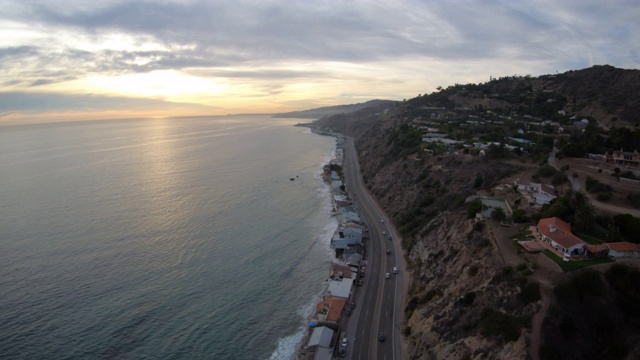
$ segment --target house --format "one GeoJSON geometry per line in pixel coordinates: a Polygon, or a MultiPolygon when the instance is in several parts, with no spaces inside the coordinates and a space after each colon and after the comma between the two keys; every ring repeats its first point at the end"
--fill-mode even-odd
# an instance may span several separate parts
{"type": "Polygon", "coordinates": [[[331,343],[332,338],[335,331],[325,326],[320,326],[314,328],[310,337],[307,345],[309,348],[314,347],[318,347],[329,348],[331,343]]]}
{"type": "MultiPolygon", "coordinates": [[[[357,274],[359,270],[358,270],[363,263],[366,263],[363,259],[362,255],[358,253],[352,253],[348,254],[345,254],[344,257],[345,264],[351,268],[353,273],[357,274]]],[[[352,278],[354,277],[353,275],[352,278]]]]}
{"type": "Polygon", "coordinates": [[[518,183],[517,186],[519,191],[525,192],[529,193],[534,201],[531,205],[540,205],[549,204],[552,200],[556,198],[555,193],[554,187],[550,185],[537,183],[521,184],[518,183]]]}
{"type": "Polygon", "coordinates": [[[344,224],[350,224],[348,223],[359,225],[361,224],[360,218],[357,212],[353,207],[349,206],[345,206],[345,207],[340,208],[340,215],[341,223],[344,224]]]}
{"type": "Polygon", "coordinates": [[[349,204],[349,202],[346,196],[338,194],[334,195],[334,201],[336,208],[336,209],[350,205],[349,204]]]}
{"type": "Polygon", "coordinates": [[[582,255],[586,253],[587,243],[573,234],[571,232],[571,225],[556,217],[552,217],[541,219],[536,227],[536,232],[537,238],[562,256],[582,255]]]}
{"type": "Polygon", "coordinates": [[[609,249],[608,256],[614,258],[640,258],[640,249],[638,245],[633,243],[627,242],[615,242],[613,243],[608,243],[607,245],[609,249]]]}
{"type": "Polygon", "coordinates": [[[334,248],[339,249],[345,249],[351,246],[358,245],[362,243],[362,229],[360,226],[352,224],[348,224],[338,228],[334,234],[332,241],[334,248]]]}
{"type": "Polygon", "coordinates": [[[343,184],[344,183],[340,180],[332,180],[331,183],[331,187],[333,191],[333,192],[337,192],[341,191],[343,184]]]}
{"type": "Polygon", "coordinates": [[[316,305],[316,310],[315,319],[318,321],[323,321],[338,322],[345,307],[347,299],[345,298],[328,296],[324,296],[322,301],[316,305]]]}
{"type": "Polygon", "coordinates": [[[620,165],[631,166],[636,167],[640,165],[640,155],[636,149],[634,152],[625,152],[622,148],[618,151],[613,151],[610,156],[607,151],[603,157],[606,162],[615,164],[620,165]]]}
{"type": "Polygon", "coordinates": [[[344,278],[340,280],[331,280],[327,288],[327,296],[346,298],[344,299],[349,299],[354,282],[353,278],[351,279],[344,278]]]}
{"type": "Polygon", "coordinates": [[[353,273],[353,271],[350,267],[346,265],[334,264],[332,270],[330,274],[330,278],[334,279],[351,278],[355,278],[357,274],[357,269],[355,273],[353,273]]]}

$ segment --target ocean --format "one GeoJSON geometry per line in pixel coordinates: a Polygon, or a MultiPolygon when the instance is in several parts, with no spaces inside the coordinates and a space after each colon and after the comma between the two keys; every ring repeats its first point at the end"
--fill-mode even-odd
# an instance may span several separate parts
{"type": "Polygon", "coordinates": [[[291,359],[303,334],[307,319],[325,287],[333,257],[329,244],[338,222],[332,217],[330,190],[321,178],[322,166],[333,157],[336,139],[311,133],[308,128],[292,126],[301,120],[271,118],[264,114],[183,118],[92,121],[0,127],[0,359],[291,359]]]}

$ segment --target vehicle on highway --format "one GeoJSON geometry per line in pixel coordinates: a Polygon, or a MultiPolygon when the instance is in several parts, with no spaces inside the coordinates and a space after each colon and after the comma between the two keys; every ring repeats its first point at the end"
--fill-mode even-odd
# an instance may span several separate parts
{"type": "Polygon", "coordinates": [[[388,240],[392,241],[393,239],[391,235],[389,235],[388,238],[388,240]]]}
{"type": "Polygon", "coordinates": [[[339,355],[342,357],[346,357],[347,353],[346,348],[341,348],[339,352],[339,355]]]}
{"type": "Polygon", "coordinates": [[[397,275],[398,271],[397,267],[393,267],[393,270],[392,270],[395,275],[396,273],[397,275]]]}
{"type": "Polygon", "coordinates": [[[386,333],[384,332],[380,332],[378,338],[380,342],[384,342],[386,338],[386,333]]]}
{"type": "Polygon", "coordinates": [[[391,253],[389,249],[387,249],[386,252],[387,256],[388,255],[391,253]]]}
{"type": "Polygon", "coordinates": [[[385,237],[386,235],[386,231],[384,231],[382,232],[385,237]]]}
{"type": "Polygon", "coordinates": [[[342,339],[341,347],[342,346],[344,348],[346,348],[348,344],[348,340],[346,336],[342,339]]]}
{"type": "Polygon", "coordinates": [[[380,222],[383,223],[384,223],[384,219],[381,219],[380,222]]]}
{"type": "Polygon", "coordinates": [[[385,276],[388,280],[390,277],[390,273],[387,272],[385,275],[385,276]]]}

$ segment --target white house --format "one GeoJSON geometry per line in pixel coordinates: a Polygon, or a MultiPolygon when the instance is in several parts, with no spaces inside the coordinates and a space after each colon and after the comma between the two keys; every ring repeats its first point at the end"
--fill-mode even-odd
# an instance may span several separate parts
{"type": "Polygon", "coordinates": [[[583,255],[586,251],[587,243],[571,233],[571,226],[562,220],[556,217],[549,218],[540,219],[540,220],[536,228],[537,232],[537,236],[539,240],[547,244],[562,256],[583,255]]]}

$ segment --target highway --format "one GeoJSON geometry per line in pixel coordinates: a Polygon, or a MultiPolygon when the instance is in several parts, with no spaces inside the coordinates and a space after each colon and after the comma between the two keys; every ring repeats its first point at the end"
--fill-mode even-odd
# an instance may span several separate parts
{"type": "Polygon", "coordinates": [[[357,316],[351,318],[356,321],[349,324],[349,336],[353,339],[348,354],[349,359],[365,360],[370,359],[402,359],[402,339],[400,333],[400,328],[403,312],[403,278],[405,274],[402,267],[402,255],[400,242],[396,232],[382,210],[363,184],[357,157],[352,137],[345,137],[345,155],[343,169],[347,190],[359,212],[361,218],[368,226],[370,237],[367,244],[366,259],[368,263],[367,272],[358,303],[357,316]],[[379,341],[380,332],[385,333],[385,341],[379,341]],[[398,268],[398,275],[391,272],[394,266],[398,268]],[[386,254],[386,249],[390,249],[390,254],[386,254]],[[386,279],[386,272],[391,275],[386,279]],[[394,240],[388,239],[390,234],[394,240]]]}

